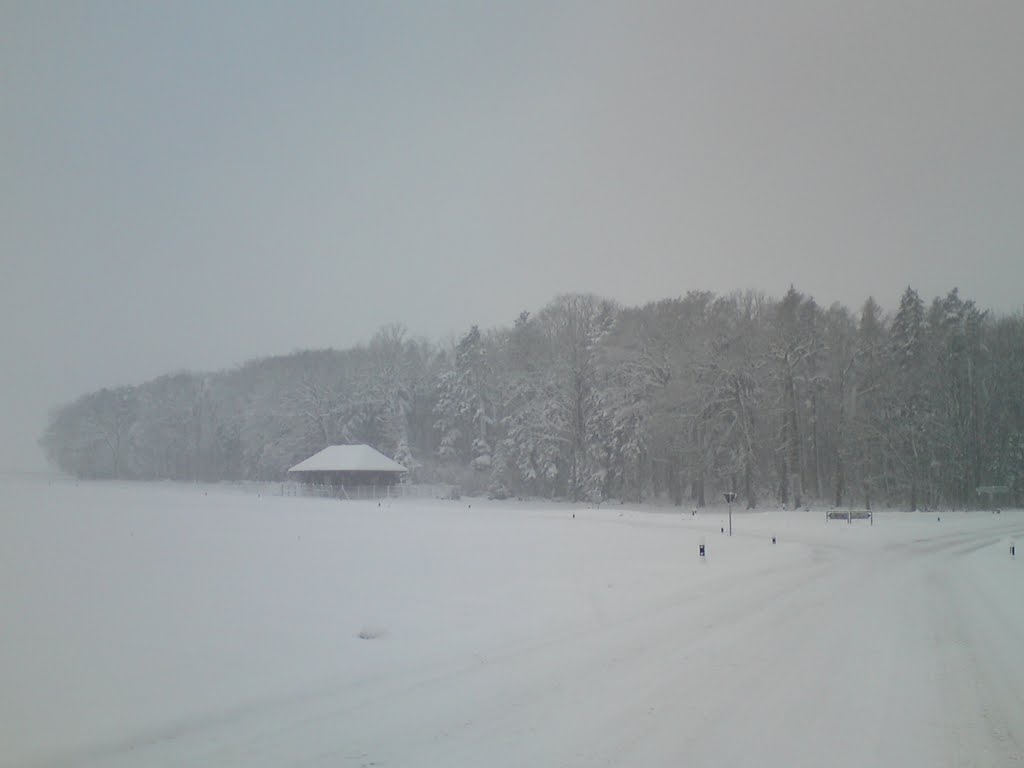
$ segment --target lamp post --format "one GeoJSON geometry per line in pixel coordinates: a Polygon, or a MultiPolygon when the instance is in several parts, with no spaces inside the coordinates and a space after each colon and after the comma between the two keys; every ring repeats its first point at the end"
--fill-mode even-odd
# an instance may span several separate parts
{"type": "Polygon", "coordinates": [[[729,506],[729,535],[732,535],[731,505],[735,499],[737,495],[735,492],[725,492],[724,496],[729,506]]]}

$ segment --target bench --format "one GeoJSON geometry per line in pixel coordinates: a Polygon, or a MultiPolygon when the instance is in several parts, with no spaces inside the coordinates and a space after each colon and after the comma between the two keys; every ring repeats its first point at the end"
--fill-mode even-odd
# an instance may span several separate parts
{"type": "Polygon", "coordinates": [[[849,523],[852,523],[852,520],[861,520],[865,519],[869,520],[871,525],[873,525],[873,513],[869,510],[845,510],[836,509],[830,510],[826,513],[826,522],[829,520],[845,520],[849,523]]]}

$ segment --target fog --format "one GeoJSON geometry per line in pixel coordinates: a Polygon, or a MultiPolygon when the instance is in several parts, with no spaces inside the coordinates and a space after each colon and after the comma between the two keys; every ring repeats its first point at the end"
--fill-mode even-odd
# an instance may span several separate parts
{"type": "Polygon", "coordinates": [[[5,3],[1,4],[0,120],[0,353],[0,469],[36,469],[44,465],[36,443],[51,407],[97,387],[136,383],[170,370],[223,368],[259,355],[364,342],[384,323],[403,322],[413,334],[436,338],[506,322],[566,291],[586,291],[634,304],[695,290],[760,289],[778,297],[793,283],[825,306],[836,300],[855,307],[870,295],[892,310],[908,283],[929,299],[954,287],[986,309],[1017,313],[1024,279],[1024,104],[1024,6],[1015,3],[823,4],[578,3],[457,4],[100,4],[5,3]]]}

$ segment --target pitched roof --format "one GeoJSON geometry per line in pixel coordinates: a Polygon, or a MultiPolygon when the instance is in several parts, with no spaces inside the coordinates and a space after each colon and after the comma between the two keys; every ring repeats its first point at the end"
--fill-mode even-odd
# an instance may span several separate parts
{"type": "Polygon", "coordinates": [[[326,471],[405,472],[406,468],[367,445],[333,445],[324,449],[289,469],[289,472],[326,471]]]}

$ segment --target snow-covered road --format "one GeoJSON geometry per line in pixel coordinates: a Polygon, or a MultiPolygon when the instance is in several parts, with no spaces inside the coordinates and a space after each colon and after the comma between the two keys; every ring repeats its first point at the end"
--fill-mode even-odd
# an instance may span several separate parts
{"type": "Polygon", "coordinates": [[[655,511],[412,501],[383,506],[255,496],[223,489],[140,485],[18,484],[3,488],[0,539],[0,766],[55,766],[991,766],[1024,765],[1024,557],[1009,558],[1009,544],[1024,536],[1024,514],[881,514],[874,523],[825,523],[820,513],[733,514],[737,536],[723,536],[721,510],[690,516],[655,511]]]}

